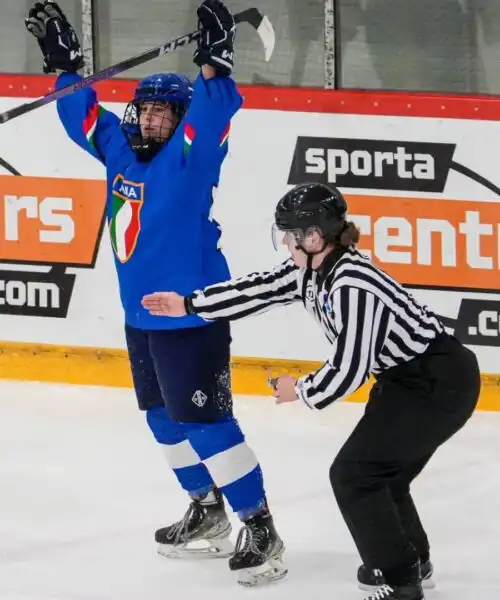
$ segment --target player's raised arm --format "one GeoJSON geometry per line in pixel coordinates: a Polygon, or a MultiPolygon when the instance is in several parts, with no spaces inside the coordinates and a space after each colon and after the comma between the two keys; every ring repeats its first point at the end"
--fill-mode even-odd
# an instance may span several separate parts
{"type": "Polygon", "coordinates": [[[199,24],[202,34],[193,60],[202,69],[195,83],[192,102],[182,123],[184,142],[184,153],[187,163],[202,172],[211,172],[219,168],[226,154],[231,119],[241,106],[242,100],[234,81],[230,76],[233,68],[235,28],[234,17],[220,0],[205,0],[197,10],[199,24]]]}
{"type": "MultiPolygon", "coordinates": [[[[50,0],[34,4],[25,21],[26,29],[36,37],[43,55],[43,72],[48,73],[60,73],[56,83],[57,90],[72,84],[82,78],[77,72],[83,65],[83,53],[74,29],[57,3],[50,0]]],[[[107,154],[113,137],[116,133],[121,136],[119,119],[115,114],[105,110],[99,105],[95,91],[88,87],[57,101],[57,110],[66,132],[73,141],[96,158],[105,164],[107,154]]]]}

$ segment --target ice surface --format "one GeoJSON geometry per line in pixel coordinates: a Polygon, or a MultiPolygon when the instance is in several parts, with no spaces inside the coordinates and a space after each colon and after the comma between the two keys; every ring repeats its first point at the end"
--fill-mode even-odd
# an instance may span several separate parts
{"type": "MultiPolygon", "coordinates": [[[[231,600],[249,598],[285,600],[290,594],[307,596],[308,600],[354,600],[366,596],[354,586],[359,558],[333,498],[328,479],[329,464],[361,414],[363,406],[344,402],[318,413],[299,405],[276,406],[270,398],[237,398],[236,411],[249,441],[263,464],[268,494],[277,527],[287,546],[288,578],[267,588],[249,590],[239,587],[225,560],[189,562],[158,557],[153,539],[153,530],[181,517],[187,506],[186,496],[178,487],[136,406],[132,390],[9,382],[0,382],[0,599],[5,600],[171,600],[176,598],[231,600]]],[[[499,547],[500,538],[500,413],[478,413],[452,441],[440,449],[414,486],[414,497],[431,540],[437,590],[426,592],[430,600],[496,600],[500,591],[499,547]]]]}

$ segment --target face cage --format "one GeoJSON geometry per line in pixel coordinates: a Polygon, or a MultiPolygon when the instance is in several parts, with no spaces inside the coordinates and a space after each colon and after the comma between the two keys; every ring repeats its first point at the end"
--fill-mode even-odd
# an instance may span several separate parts
{"type": "MultiPolygon", "coordinates": [[[[171,139],[177,127],[186,111],[186,107],[180,103],[172,103],[161,101],[154,101],[146,99],[142,99],[138,101],[131,101],[127,106],[122,121],[122,129],[127,138],[130,145],[139,158],[146,160],[151,159],[165,143],[171,139]],[[170,106],[176,121],[169,130],[168,134],[159,139],[150,137],[143,137],[140,124],[140,117],[141,105],[146,103],[160,104],[163,106],[170,106]]],[[[163,116],[160,131],[160,135],[163,127],[163,121],[167,118],[163,116]]]]}

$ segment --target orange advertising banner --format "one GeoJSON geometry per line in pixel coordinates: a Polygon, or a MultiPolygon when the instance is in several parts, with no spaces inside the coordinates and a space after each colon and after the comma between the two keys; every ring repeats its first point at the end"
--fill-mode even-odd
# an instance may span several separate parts
{"type": "Polygon", "coordinates": [[[500,210],[498,202],[466,201],[453,199],[362,195],[346,194],[349,205],[350,216],[355,220],[361,231],[360,250],[369,251],[373,260],[391,275],[406,285],[430,288],[484,291],[500,290],[500,210]]]}
{"type": "Polygon", "coordinates": [[[63,264],[68,266],[93,267],[103,223],[106,198],[106,183],[102,180],[90,180],[0,175],[0,261],[5,262],[36,264],[63,264]]]}

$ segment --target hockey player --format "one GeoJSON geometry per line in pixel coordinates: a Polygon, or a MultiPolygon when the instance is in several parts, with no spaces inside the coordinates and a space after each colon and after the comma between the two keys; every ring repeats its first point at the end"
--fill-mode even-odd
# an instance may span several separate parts
{"type": "Polygon", "coordinates": [[[292,257],[269,272],[256,273],[234,280],[210,286],[184,297],[174,292],[147,294],[142,303],[154,315],[182,316],[196,314],[210,320],[235,319],[300,300],[319,324],[332,345],[332,355],[317,371],[297,380],[285,374],[276,380],[274,395],[279,403],[299,400],[311,408],[321,409],[355,391],[373,374],[376,382],[371,391],[364,415],[336,457],[330,469],[330,481],[341,511],[364,563],[359,573],[363,579],[380,586],[370,600],[419,600],[423,598],[421,562],[430,570],[428,540],[410,495],[410,483],[422,470],[438,447],[462,427],[473,413],[479,396],[480,382],[478,363],[474,354],[453,337],[447,335],[438,317],[356,249],[359,233],[353,223],[346,220],[347,207],[340,190],[318,183],[300,185],[290,190],[277,205],[273,233],[281,232],[292,257]]]}
{"type": "MultiPolygon", "coordinates": [[[[201,34],[193,61],[202,69],[194,85],[184,75],[154,74],[140,82],[122,120],[99,105],[95,92],[88,87],[58,101],[57,109],[64,128],[71,139],[105,166],[108,189],[107,215],[125,318],[125,331],[136,396],[154,436],[161,445],[180,484],[192,500],[183,519],[155,532],[160,554],[195,552],[192,542],[208,541],[210,556],[230,556],[230,569],[237,571],[240,582],[249,585],[283,577],[287,573],[280,561],[285,548],[275,529],[266,501],[261,468],[233,415],[230,381],[230,332],[227,322],[210,324],[194,314],[177,320],[153,317],[140,305],[143,294],[166,287],[184,294],[230,277],[226,260],[219,248],[220,229],[211,216],[213,190],[218,184],[222,162],[226,155],[230,121],[243,102],[232,78],[235,20],[227,8],[218,0],[204,0],[197,12],[201,34]],[[232,529],[224,507],[222,493],[243,523],[235,553],[228,539],[232,529]]],[[[83,61],[81,48],[74,30],[56,3],[49,0],[33,5],[25,24],[41,45],[44,72],[59,71],[57,89],[78,82],[83,61]]]]}

